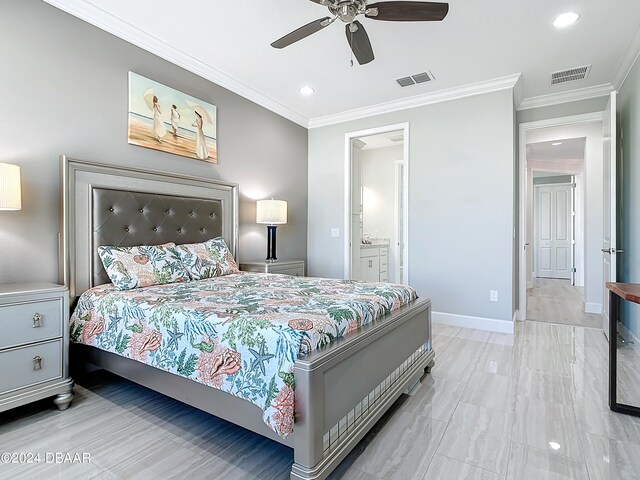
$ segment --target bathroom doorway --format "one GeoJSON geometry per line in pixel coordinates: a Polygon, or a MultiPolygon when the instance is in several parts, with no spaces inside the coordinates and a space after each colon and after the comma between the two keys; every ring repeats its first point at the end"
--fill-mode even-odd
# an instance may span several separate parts
{"type": "Polygon", "coordinates": [[[347,241],[345,247],[345,279],[408,284],[407,236],[408,228],[407,208],[408,190],[408,126],[396,125],[368,131],[347,134],[347,166],[346,217],[345,228],[347,241]]]}

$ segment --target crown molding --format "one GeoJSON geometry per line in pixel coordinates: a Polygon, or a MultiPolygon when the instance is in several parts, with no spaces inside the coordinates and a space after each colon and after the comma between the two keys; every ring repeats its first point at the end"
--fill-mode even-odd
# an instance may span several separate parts
{"type": "Polygon", "coordinates": [[[518,106],[521,102],[523,98],[523,87],[522,76],[520,76],[520,77],[516,82],[513,89],[514,108],[517,108],[518,106]]]}
{"type": "Polygon", "coordinates": [[[526,98],[521,101],[517,108],[518,111],[530,109],[550,106],[601,97],[609,95],[614,89],[613,85],[609,83],[600,85],[544,95],[526,98]]]}
{"type": "Polygon", "coordinates": [[[619,90],[621,89],[634,66],[640,57],[640,29],[634,38],[621,63],[616,74],[613,85],[619,90]]]}
{"type": "Polygon", "coordinates": [[[205,63],[165,42],[159,38],[149,34],[120,18],[95,5],[83,0],[43,0],[47,3],[63,11],[122,39],[216,84],[306,128],[308,127],[308,119],[304,116],[267,96],[255,90],[238,80],[205,63]]]}
{"type": "Polygon", "coordinates": [[[437,91],[398,100],[350,110],[335,114],[313,118],[309,122],[309,128],[317,128],[382,114],[448,101],[491,92],[514,88],[521,75],[519,73],[490,80],[437,91]]]}

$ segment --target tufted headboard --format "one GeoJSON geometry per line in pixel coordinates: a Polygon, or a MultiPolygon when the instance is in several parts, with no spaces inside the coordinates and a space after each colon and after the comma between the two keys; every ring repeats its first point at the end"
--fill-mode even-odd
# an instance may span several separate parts
{"type": "Polygon", "coordinates": [[[99,188],[92,188],[92,234],[93,254],[92,258],[93,286],[111,282],[97,253],[97,246],[120,246],[155,245],[170,242],[180,244],[201,242],[222,235],[222,200],[194,198],[99,188]]]}
{"type": "Polygon", "coordinates": [[[62,156],[62,220],[60,250],[60,281],[69,287],[72,301],[88,288],[110,282],[97,254],[97,247],[103,245],[126,246],[160,244],[170,242],[180,244],[204,241],[217,236],[224,238],[233,254],[237,257],[237,222],[238,186],[206,178],[194,177],[120,167],[73,159],[62,156]]]}

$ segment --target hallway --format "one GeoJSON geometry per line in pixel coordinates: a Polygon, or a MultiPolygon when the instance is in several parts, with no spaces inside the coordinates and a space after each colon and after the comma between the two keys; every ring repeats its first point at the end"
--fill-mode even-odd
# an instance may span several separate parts
{"type": "Polygon", "coordinates": [[[583,310],[584,288],[571,286],[569,280],[534,278],[533,287],[527,290],[527,320],[531,320],[602,329],[602,315],[586,313],[583,310]]]}

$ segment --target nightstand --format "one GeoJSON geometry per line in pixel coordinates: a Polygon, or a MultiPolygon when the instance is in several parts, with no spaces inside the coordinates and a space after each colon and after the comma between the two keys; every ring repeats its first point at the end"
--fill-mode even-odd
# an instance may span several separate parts
{"type": "Polygon", "coordinates": [[[0,284],[0,388],[0,412],[41,399],[51,397],[59,410],[65,410],[72,401],[74,381],[69,377],[68,291],[64,286],[46,283],[0,284]]]}
{"type": "Polygon", "coordinates": [[[273,262],[261,261],[246,262],[240,263],[240,269],[243,271],[252,272],[269,273],[284,274],[296,276],[305,276],[305,265],[303,260],[293,260],[291,261],[277,261],[273,262]]]}

